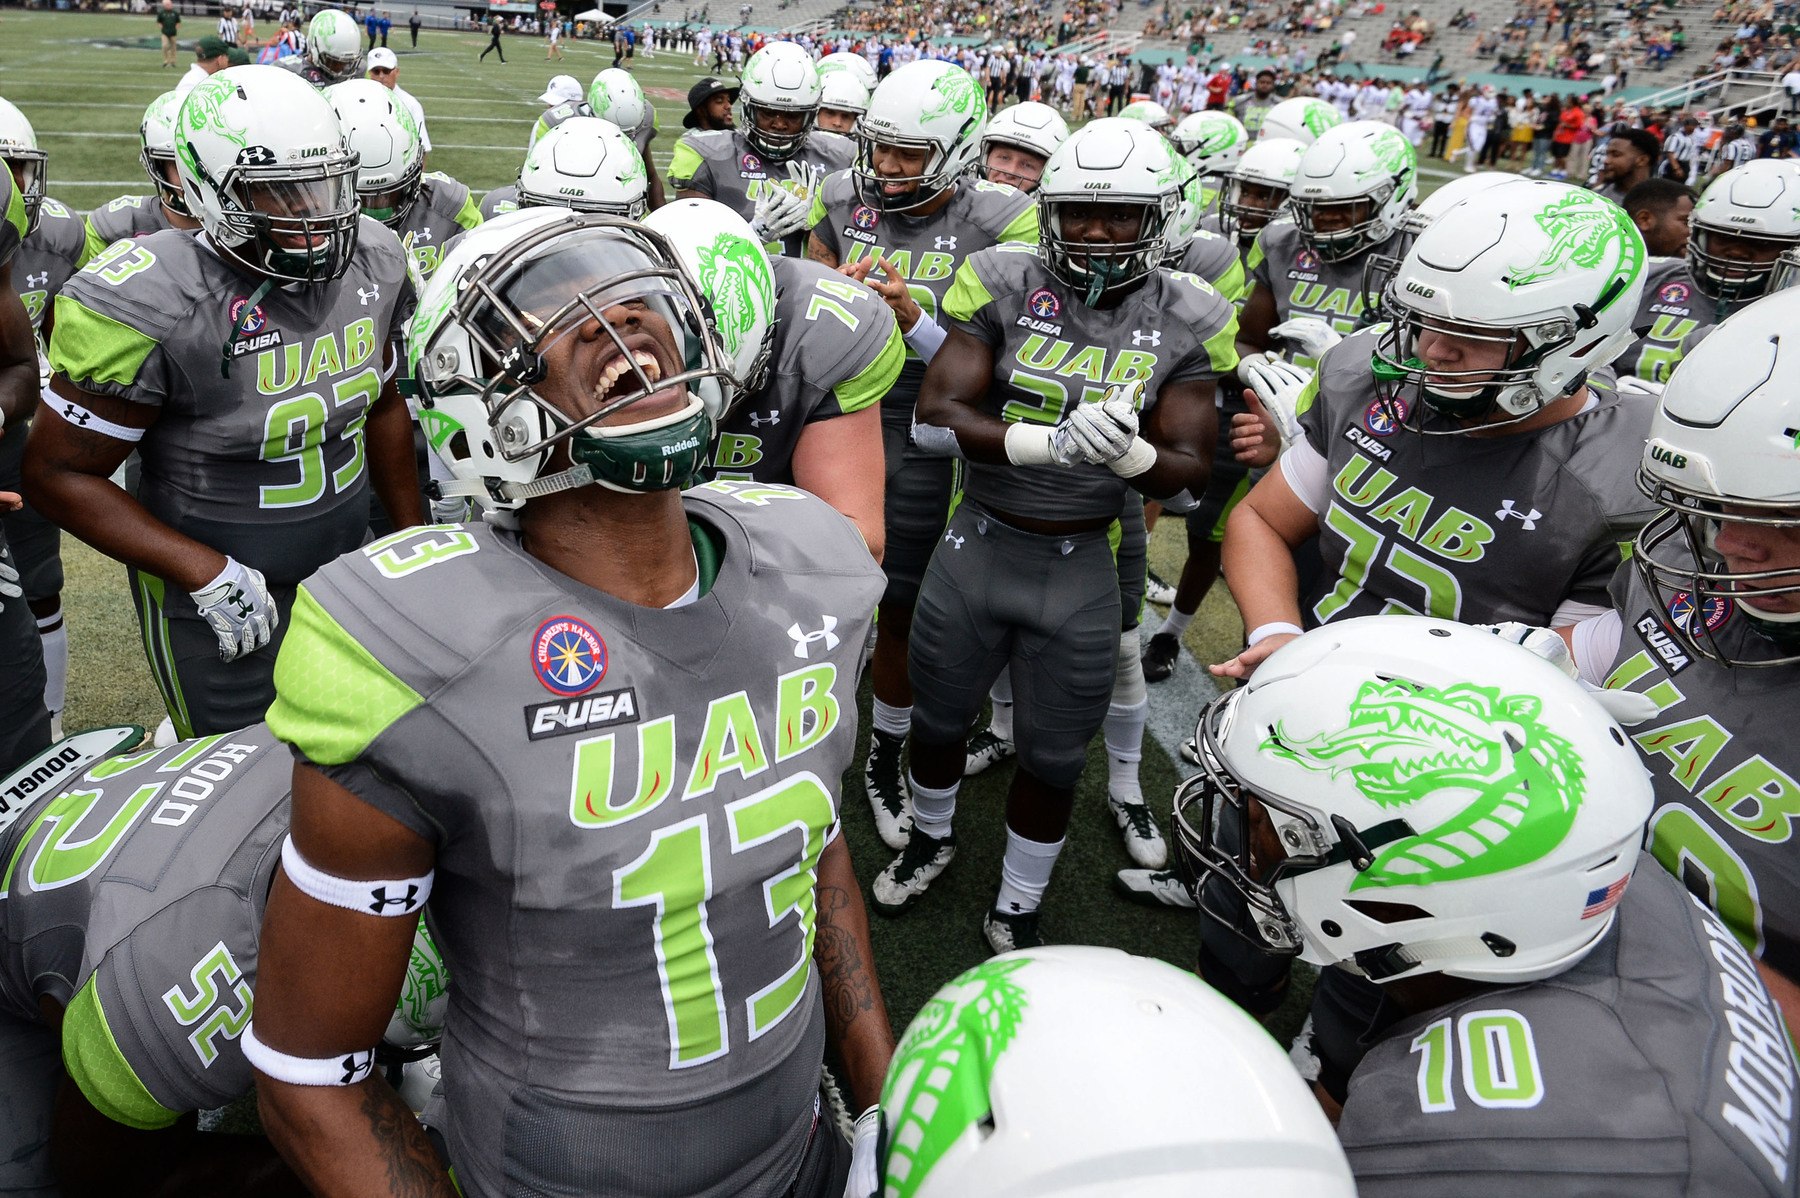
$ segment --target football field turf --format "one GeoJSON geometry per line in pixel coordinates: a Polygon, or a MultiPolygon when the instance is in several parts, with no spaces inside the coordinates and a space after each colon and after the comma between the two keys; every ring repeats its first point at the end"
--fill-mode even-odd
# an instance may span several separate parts
{"type": "MultiPolygon", "coordinates": [[[[8,12],[0,20],[0,92],[30,118],[49,157],[50,195],[81,211],[150,188],[138,162],[138,122],[147,103],[174,84],[193,56],[184,48],[178,70],[162,70],[152,17],[8,12]]],[[[423,103],[434,148],[428,165],[482,191],[514,180],[546,81],[556,72],[587,80],[612,61],[610,47],[565,41],[566,60],[546,63],[540,38],[507,38],[508,63],[476,62],[486,35],[425,30],[414,52],[401,26],[390,40],[400,59],[400,83],[423,103]]],[[[988,955],[978,925],[996,889],[1004,840],[1003,807],[1009,765],[965,785],[959,807],[957,860],[924,900],[897,921],[871,915],[876,953],[890,1010],[902,1026],[940,983],[988,955]]],[[[1194,914],[1143,910],[1119,900],[1109,887],[1113,871],[1130,866],[1104,803],[1106,762],[1097,737],[1076,803],[1075,821],[1044,906],[1043,932],[1050,942],[1104,944],[1193,966],[1196,936],[1194,914]]],[[[152,728],[163,716],[143,657],[122,567],[65,537],[66,603],[72,655],[66,728],[132,721],[152,728]]],[[[1205,685],[1188,662],[1176,682],[1151,687],[1152,722],[1164,744],[1148,738],[1142,772],[1143,789],[1161,818],[1184,764],[1168,756],[1176,730],[1190,732],[1205,685]]],[[[665,53],[634,63],[634,72],[656,104],[661,132],[652,149],[665,169],[685,110],[685,91],[701,72],[686,54],[665,53]]],[[[1200,661],[1216,661],[1234,651],[1242,631],[1224,588],[1215,588],[1188,632],[1187,644],[1200,661]]],[[[865,882],[892,857],[875,836],[860,776],[860,757],[844,788],[844,827],[865,882]]],[[[1152,536],[1151,565],[1174,581],[1185,552],[1183,524],[1169,519],[1152,536]]],[[[183,22],[184,46],[213,29],[211,21],[192,15],[183,22]]],[[[1154,627],[1162,610],[1148,607],[1144,619],[1154,627]]],[[[861,703],[867,727],[867,687],[861,703]]]]}

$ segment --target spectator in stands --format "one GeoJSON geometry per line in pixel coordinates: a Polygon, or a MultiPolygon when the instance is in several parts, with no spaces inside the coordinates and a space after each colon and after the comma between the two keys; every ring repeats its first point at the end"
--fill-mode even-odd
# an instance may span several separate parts
{"type": "Polygon", "coordinates": [[[1794,157],[1796,145],[1796,134],[1787,116],[1783,115],[1776,118],[1771,129],[1760,137],[1758,144],[1759,156],[1784,159],[1794,157]]]}
{"type": "Polygon", "coordinates": [[[1678,257],[1685,253],[1689,229],[1689,217],[1699,196],[1691,187],[1670,179],[1650,178],[1632,188],[1622,197],[1620,203],[1641,233],[1650,254],[1659,257],[1678,257]]]}
{"type": "Polygon", "coordinates": [[[1650,178],[1660,151],[1658,139],[1646,129],[1616,127],[1609,140],[1604,161],[1594,191],[1607,198],[1619,203],[1632,188],[1650,178]]]}

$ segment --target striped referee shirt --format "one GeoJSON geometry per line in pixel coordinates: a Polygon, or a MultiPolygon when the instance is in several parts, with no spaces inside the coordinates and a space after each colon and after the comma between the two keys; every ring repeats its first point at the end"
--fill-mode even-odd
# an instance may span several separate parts
{"type": "Polygon", "coordinates": [[[1716,165],[1724,170],[1729,170],[1745,164],[1756,157],[1756,145],[1746,136],[1741,136],[1719,147],[1717,154],[1716,165]]]}
{"type": "Polygon", "coordinates": [[[1680,165],[1684,173],[1682,181],[1686,181],[1693,176],[1700,149],[1698,137],[1678,130],[1669,134],[1664,141],[1663,149],[1665,161],[1671,158],[1680,165]]]}

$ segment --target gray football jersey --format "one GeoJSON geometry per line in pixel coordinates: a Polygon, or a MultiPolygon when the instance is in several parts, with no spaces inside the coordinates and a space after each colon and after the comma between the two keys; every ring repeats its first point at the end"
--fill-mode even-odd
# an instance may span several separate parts
{"type": "MultiPolygon", "coordinates": [[[[1198,276],[1159,269],[1113,309],[1090,309],[1050,272],[1034,246],[1010,242],[972,255],[958,270],[943,309],[951,321],[994,349],[994,376],[982,408],[1005,421],[1055,425],[1066,419],[1075,403],[1099,401],[1112,386],[1143,382],[1140,412],[1153,408],[1167,383],[1219,378],[1235,369],[1236,309],[1198,276]]],[[[1001,512],[1038,519],[1067,520],[1117,516],[1130,485],[1104,465],[1034,467],[968,462],[962,475],[965,494],[1001,512]]]]}
{"type": "Polygon", "coordinates": [[[882,401],[899,375],[906,349],[891,308],[871,289],[813,261],[778,257],[771,259],[777,290],[775,337],[767,381],[759,392],[744,398],[716,435],[711,473],[713,477],[792,483],[792,455],[806,425],[855,412],[882,401]]]}
{"type": "Polygon", "coordinates": [[[1312,385],[1296,401],[1307,442],[1327,459],[1331,493],[1320,523],[1319,546],[1325,568],[1302,607],[1309,624],[1365,615],[1407,612],[1472,623],[1515,620],[1544,626],[1565,598],[1606,606],[1608,585],[1621,559],[1620,543],[1630,539],[1653,511],[1634,481],[1653,408],[1649,402],[1590,384],[1591,405],[1572,419],[1531,432],[1478,437],[1419,435],[1404,427],[1405,399],[1391,410],[1378,389],[1369,365],[1380,331],[1367,329],[1327,351],[1312,385]]]}
{"type": "Polygon", "coordinates": [[[59,201],[47,197],[43,200],[39,225],[23,242],[14,264],[13,284],[23,302],[34,329],[41,333],[43,318],[51,301],[75,271],[83,255],[84,225],[82,219],[59,201]]]}
{"type": "Polygon", "coordinates": [[[408,253],[421,281],[428,280],[441,260],[445,244],[461,233],[479,225],[484,218],[469,188],[451,177],[437,172],[429,172],[423,176],[419,197],[395,232],[408,253]]]}
{"type": "Polygon", "coordinates": [[[1247,294],[1249,282],[1240,257],[1233,242],[1219,233],[1200,228],[1190,238],[1177,269],[1197,276],[1206,281],[1227,300],[1240,307],[1247,294]]]}
{"type": "MultiPolygon", "coordinates": [[[[391,230],[364,217],[352,263],[340,280],[312,286],[272,288],[252,305],[258,285],[186,231],[172,230],[114,244],[70,280],[56,300],[50,364],[81,389],[161,409],[138,447],[144,470],[138,498],[158,520],[263,572],[270,584],[295,585],[327,561],[361,543],[370,513],[362,425],[383,386],[383,352],[409,318],[416,301],[403,250],[391,230]]],[[[171,587],[171,605],[191,610],[185,595],[171,587]]]]}
{"type": "MultiPolygon", "coordinates": [[[[884,257],[907,279],[909,293],[924,312],[936,320],[958,267],[974,253],[1005,241],[1037,245],[1039,216],[1032,197],[1007,185],[969,179],[960,182],[945,209],[925,218],[885,213],[859,202],[852,173],[845,171],[829,176],[815,194],[809,221],[812,233],[843,264],[884,257]]],[[[908,346],[905,365],[894,391],[883,403],[883,421],[903,430],[911,428],[912,412],[926,365],[908,346]]]]}
{"type": "Polygon", "coordinates": [[[1613,364],[1619,374],[1665,383],[1678,363],[1724,319],[1750,302],[1734,303],[1709,299],[1694,283],[1686,258],[1653,259],[1633,328],[1645,330],[1644,335],[1613,364]]]}
{"type": "Polygon", "coordinates": [[[501,186],[487,192],[481,200],[478,210],[483,220],[490,220],[499,215],[518,210],[518,185],[514,183],[501,186]]]}
{"type": "MultiPolygon", "coordinates": [[[[1622,622],[1619,654],[1605,685],[1641,692],[1659,703],[1658,716],[1626,730],[1643,754],[1655,787],[1657,808],[1651,819],[1652,850],[1659,861],[1716,911],[1744,945],[1785,976],[1800,981],[1800,866],[1793,849],[1794,817],[1800,816],[1800,756],[1795,743],[1793,696],[1800,691],[1800,667],[1730,668],[1687,653],[1667,627],[1696,617],[1692,597],[1679,592],[1660,604],[1629,563],[1615,578],[1612,598],[1622,622]]],[[[1749,660],[1777,655],[1730,601],[1710,605],[1699,615],[1731,654],[1749,660]]]]}
{"type": "MultiPolygon", "coordinates": [[[[856,155],[853,141],[840,135],[814,129],[798,152],[783,162],[768,162],[736,130],[686,131],[675,145],[668,173],[669,182],[677,191],[690,190],[730,207],[747,221],[753,219],[756,202],[768,186],[787,184],[791,165],[811,167],[826,175],[848,168],[856,155]]],[[[804,231],[785,239],[780,252],[793,257],[802,256],[806,235],[804,231]]]]}
{"type": "Polygon", "coordinates": [[[1472,998],[1410,1018],[1387,1029],[1350,1078],[1339,1133],[1363,1198],[1600,1198],[1743,1198],[1797,1194],[1795,1060],[1780,1014],[1751,961],[1723,926],[1661,871],[1642,862],[1616,908],[1616,924],[1584,961],[1548,980],[1484,991],[1472,998]]]}
{"type": "MultiPolygon", "coordinates": [[[[1299,227],[1289,219],[1278,219],[1263,227],[1247,254],[1245,264],[1252,285],[1266,288],[1274,299],[1278,323],[1297,317],[1313,317],[1323,320],[1344,336],[1363,326],[1365,313],[1364,270],[1370,254],[1403,255],[1406,235],[1399,233],[1346,262],[1327,263],[1302,242],[1299,227]]],[[[1315,366],[1315,360],[1297,356],[1292,360],[1303,366],[1315,366]]]]}
{"type": "Polygon", "coordinates": [[[250,1092],[254,1080],[238,1039],[250,1018],[262,912],[287,823],[293,760],[261,726],[103,761],[63,792],[27,808],[0,840],[3,935],[0,939],[0,1003],[14,1017],[37,1022],[41,997],[66,1008],[60,1032],[71,1075],[98,1111],[136,1126],[167,1126],[182,1112],[219,1107],[250,1092]]]}
{"type": "Polygon", "coordinates": [[[142,237],[173,227],[169,222],[166,210],[157,194],[120,196],[87,214],[84,223],[84,245],[76,266],[82,266],[117,240],[142,237]]]}
{"type": "Polygon", "coordinates": [[[510,536],[484,527],[427,526],[380,539],[324,568],[302,587],[279,659],[270,727],[349,790],[437,845],[433,932],[456,979],[442,1052],[450,1155],[469,1198],[518,1193],[782,1195],[790,1184],[817,1090],[824,1020],[812,953],[816,862],[838,827],[840,778],[854,753],[857,666],[884,579],[852,524],[821,501],[788,487],[716,479],[684,496],[698,558],[718,571],[699,601],[673,610],[638,608],[543,567],[510,536]]]}

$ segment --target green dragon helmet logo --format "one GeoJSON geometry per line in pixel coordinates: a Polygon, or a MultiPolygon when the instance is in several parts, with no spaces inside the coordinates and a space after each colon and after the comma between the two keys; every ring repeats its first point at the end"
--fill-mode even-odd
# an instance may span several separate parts
{"type": "Polygon", "coordinates": [[[1384,808],[1404,808],[1447,790],[1473,795],[1460,813],[1442,824],[1382,847],[1370,868],[1358,874],[1349,889],[1422,885],[1490,875],[1532,864],[1555,850],[1568,835],[1585,792],[1585,772],[1572,744],[1541,722],[1541,699],[1530,694],[1504,695],[1498,688],[1459,684],[1440,690],[1411,682],[1378,680],[1364,683],[1350,707],[1347,726],[1303,741],[1287,737],[1278,724],[1260,748],[1310,770],[1349,776],[1364,796],[1384,808]]]}
{"type": "Polygon", "coordinates": [[[1369,147],[1377,162],[1377,167],[1363,174],[1383,174],[1399,177],[1402,188],[1409,186],[1416,170],[1416,153],[1408,140],[1397,131],[1381,131],[1369,141],[1369,147]]]}
{"type": "Polygon", "coordinates": [[[241,149],[247,147],[248,131],[233,121],[227,112],[227,105],[240,96],[237,86],[230,80],[210,78],[195,86],[189,93],[180,110],[181,124],[189,138],[196,134],[204,133],[219,137],[241,149]]]}
{"type": "Polygon", "coordinates": [[[448,993],[448,971],[426,925],[422,919],[418,925],[396,1011],[408,1028],[424,1039],[435,1039],[443,1033],[441,1017],[433,1008],[434,1004],[448,993]]]}
{"type": "Polygon", "coordinates": [[[1316,100],[1308,100],[1304,105],[1302,116],[1302,124],[1316,137],[1343,122],[1335,106],[1316,100]]]}
{"type": "Polygon", "coordinates": [[[646,169],[642,157],[637,151],[635,145],[628,144],[627,148],[629,152],[626,156],[626,164],[618,178],[620,184],[629,186],[647,178],[646,169]]]}
{"type": "Polygon", "coordinates": [[[978,128],[986,121],[988,113],[986,102],[981,90],[970,75],[960,68],[952,67],[944,71],[931,85],[930,94],[921,109],[920,120],[921,125],[929,125],[941,118],[953,114],[962,118],[963,129],[978,128]]]}
{"type": "Polygon", "coordinates": [[[773,295],[768,272],[758,260],[760,252],[757,246],[741,237],[724,232],[698,250],[698,281],[712,308],[715,324],[729,354],[735,358],[750,336],[761,314],[767,314],[773,307],[773,295]]]}
{"type": "Polygon", "coordinates": [[[1202,136],[1197,152],[1205,156],[1209,156],[1226,151],[1239,141],[1239,131],[1237,126],[1226,122],[1216,122],[1211,129],[1202,136]]]}
{"type": "Polygon", "coordinates": [[[587,96],[588,106],[596,116],[605,117],[611,106],[612,102],[609,83],[598,75],[591,84],[587,96]]]}
{"type": "Polygon", "coordinates": [[[1633,280],[1641,271],[1646,251],[1640,234],[1622,208],[1585,190],[1574,190],[1541,210],[1533,219],[1549,240],[1549,244],[1534,262],[1511,269],[1508,285],[1513,290],[1556,276],[1572,268],[1587,270],[1599,269],[1615,258],[1609,276],[1595,294],[1608,292],[1617,280],[1633,280]]]}
{"type": "Polygon", "coordinates": [[[1025,959],[990,961],[967,971],[928,1002],[909,1027],[892,1060],[882,1098],[889,1134],[882,1193],[888,1198],[910,1198],[919,1191],[938,1162],[969,1131],[991,1115],[989,1083],[996,1063],[1014,1040],[1028,1004],[1026,993],[1010,975],[1032,963],[1025,959]]]}
{"type": "Polygon", "coordinates": [[[177,122],[182,98],[173,92],[167,92],[160,96],[149,105],[144,120],[145,124],[159,124],[173,128],[177,122]]]}

